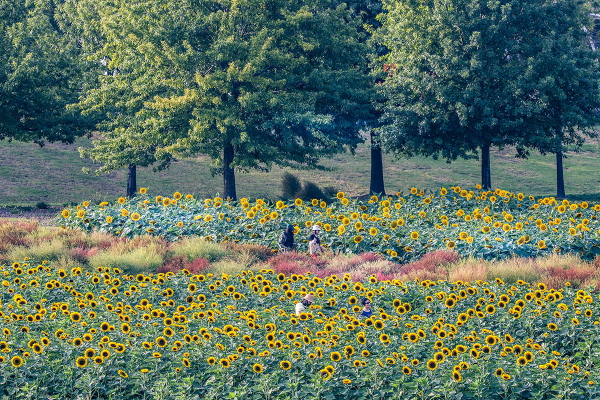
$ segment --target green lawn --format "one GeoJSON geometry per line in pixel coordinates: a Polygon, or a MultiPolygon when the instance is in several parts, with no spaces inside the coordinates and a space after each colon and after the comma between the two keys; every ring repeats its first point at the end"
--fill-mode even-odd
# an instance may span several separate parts
{"type": "MultiPolygon", "coordinates": [[[[70,202],[109,200],[124,194],[126,187],[126,170],[99,176],[82,173],[82,167],[94,168],[92,161],[80,159],[77,146],[90,146],[91,140],[83,138],[73,145],[49,144],[41,148],[34,144],[0,141],[0,205],[33,205],[41,201],[54,205],[60,205],[70,202]]],[[[384,155],[385,182],[388,193],[406,190],[413,186],[427,190],[434,190],[443,185],[448,186],[456,184],[467,187],[473,186],[480,181],[479,173],[480,167],[477,160],[461,160],[448,164],[444,161],[424,158],[396,159],[389,155],[384,155]]],[[[494,150],[491,157],[493,186],[529,194],[550,196],[555,194],[555,157],[534,154],[527,160],[515,160],[512,148],[500,152],[494,150]]],[[[212,196],[222,192],[222,181],[220,176],[211,176],[209,159],[205,157],[177,161],[168,170],[154,173],[151,168],[138,168],[138,187],[147,187],[152,194],[170,194],[177,191],[203,197],[212,196]]],[[[322,161],[322,165],[330,169],[325,171],[291,171],[304,180],[311,180],[323,186],[332,186],[351,195],[361,195],[368,192],[370,173],[370,152],[366,145],[357,148],[356,155],[344,154],[322,161]]],[[[579,153],[569,152],[564,162],[567,195],[579,199],[600,199],[600,146],[597,140],[587,142],[579,153]]],[[[283,169],[275,168],[270,172],[237,173],[238,196],[275,198],[280,195],[283,169]]]]}

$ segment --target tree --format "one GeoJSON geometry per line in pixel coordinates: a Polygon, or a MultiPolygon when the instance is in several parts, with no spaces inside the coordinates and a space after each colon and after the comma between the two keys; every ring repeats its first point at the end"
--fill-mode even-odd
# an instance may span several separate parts
{"type": "Polygon", "coordinates": [[[29,1],[21,0],[1,0],[0,5],[0,116],[0,139],[34,142],[42,146],[47,142],[61,142],[72,143],[76,137],[88,132],[91,125],[75,111],[66,109],[66,105],[76,99],[83,85],[81,74],[86,65],[76,62],[80,50],[78,44],[69,27],[70,23],[64,11],[64,1],[60,0],[29,1]]]}
{"type": "Polygon", "coordinates": [[[316,167],[321,157],[355,146],[360,140],[356,120],[364,118],[366,111],[359,106],[366,103],[373,92],[371,77],[363,73],[368,67],[365,44],[361,42],[360,23],[343,5],[332,10],[325,0],[312,0],[300,3],[292,0],[203,0],[197,1],[145,0],[127,1],[96,2],[107,42],[96,58],[111,57],[108,66],[113,73],[106,76],[97,92],[108,91],[118,83],[122,88],[139,88],[139,98],[129,101],[90,92],[82,102],[89,113],[100,107],[110,111],[119,121],[107,121],[105,132],[122,130],[118,140],[136,143],[135,148],[166,166],[173,157],[207,154],[214,160],[214,172],[223,174],[223,197],[236,199],[235,170],[244,171],[255,169],[268,170],[272,165],[316,167]],[[130,140],[139,135],[140,141],[130,140]]]}
{"type": "MultiPolygon", "coordinates": [[[[161,36],[176,35],[184,21],[184,6],[177,15],[178,21],[159,19],[161,2],[109,2],[81,0],[72,0],[67,9],[83,49],[81,60],[91,60],[91,66],[87,71],[87,81],[91,83],[87,86],[78,102],[70,105],[72,109],[79,111],[89,119],[95,121],[97,134],[91,148],[79,148],[81,156],[100,164],[94,171],[97,175],[124,168],[128,169],[127,188],[127,197],[133,197],[137,191],[136,166],[147,167],[153,165],[155,170],[166,169],[174,158],[168,153],[158,151],[161,147],[169,144],[168,139],[174,136],[158,130],[152,120],[153,112],[147,106],[156,96],[171,93],[170,88],[164,81],[172,78],[167,65],[161,70],[144,58],[145,54],[135,49],[142,43],[137,35],[146,28],[136,23],[142,22],[154,27],[152,40],[143,44],[155,51],[161,40],[161,36]]],[[[169,55],[161,54],[157,63],[164,63],[169,55]]],[[[182,125],[187,126],[187,122],[181,121],[182,125]]]]}
{"type": "Polygon", "coordinates": [[[385,190],[383,168],[382,148],[375,129],[371,129],[369,133],[370,137],[371,165],[370,188],[369,192],[371,195],[376,194],[385,195],[385,190]]]}
{"type": "Polygon", "coordinates": [[[600,122],[600,86],[598,80],[600,73],[600,56],[590,45],[589,32],[595,23],[590,16],[589,2],[584,1],[563,1],[555,3],[549,3],[537,8],[536,12],[540,17],[537,22],[544,25],[538,28],[545,33],[536,41],[532,41],[528,44],[533,47],[530,52],[537,54],[536,58],[527,60],[529,72],[536,83],[537,97],[544,99],[544,108],[540,116],[531,122],[536,128],[532,133],[521,138],[518,144],[518,155],[524,158],[528,156],[528,149],[533,149],[545,154],[554,153],[556,157],[557,189],[557,198],[562,199],[566,198],[563,170],[563,145],[572,145],[578,148],[582,145],[586,136],[594,137],[598,134],[594,129],[600,122]]]}
{"type": "Polygon", "coordinates": [[[387,13],[381,15],[382,27],[377,33],[378,40],[390,49],[383,69],[389,74],[381,88],[388,100],[384,107],[382,136],[386,147],[397,153],[441,157],[451,161],[459,158],[477,158],[480,150],[482,166],[482,188],[491,189],[489,148],[510,145],[524,146],[525,137],[540,137],[540,128],[547,119],[549,109],[545,98],[539,94],[544,78],[531,70],[540,60],[540,43],[564,40],[565,33],[550,35],[548,17],[563,21],[564,0],[551,1],[541,0],[516,1],[510,0],[483,2],[476,0],[460,0],[415,2],[410,0],[383,2],[387,13]]]}
{"type": "MultiPolygon", "coordinates": [[[[369,110],[368,120],[362,121],[363,125],[363,130],[369,137],[370,159],[371,163],[370,174],[370,184],[369,193],[385,195],[385,190],[383,166],[383,159],[382,155],[383,151],[376,128],[378,119],[382,116],[378,106],[382,101],[381,96],[372,96],[369,103],[363,105],[364,109],[369,110]]],[[[369,53],[365,55],[372,63],[387,52],[385,46],[378,45],[372,38],[373,32],[381,26],[376,16],[382,12],[382,0],[352,0],[346,2],[348,8],[352,10],[355,15],[359,16],[362,20],[364,28],[367,33],[363,39],[369,46],[369,53]]],[[[382,79],[381,74],[371,68],[365,71],[365,73],[372,74],[375,81],[382,79]]],[[[334,1],[333,5],[339,3],[334,1]]]]}

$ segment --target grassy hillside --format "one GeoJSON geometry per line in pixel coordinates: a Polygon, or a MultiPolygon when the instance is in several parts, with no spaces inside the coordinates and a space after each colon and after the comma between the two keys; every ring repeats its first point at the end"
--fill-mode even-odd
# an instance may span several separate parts
{"type": "MultiPolygon", "coordinates": [[[[126,170],[100,176],[87,175],[82,172],[82,167],[95,167],[90,161],[81,159],[77,150],[78,146],[90,146],[90,139],[82,139],[73,145],[49,144],[42,148],[34,144],[1,141],[0,149],[0,205],[33,205],[41,201],[56,205],[86,200],[95,201],[113,198],[124,194],[126,186],[126,170]]],[[[405,191],[413,186],[425,189],[434,190],[442,185],[472,186],[480,181],[479,173],[480,167],[477,160],[462,160],[448,164],[444,161],[423,158],[395,159],[390,155],[384,155],[384,162],[386,191],[391,194],[399,190],[405,191]]],[[[555,195],[555,160],[553,156],[532,155],[529,160],[516,160],[512,149],[491,152],[493,186],[538,195],[555,195]]],[[[210,160],[205,157],[177,161],[168,170],[156,173],[152,172],[152,168],[138,168],[138,187],[146,187],[154,194],[167,194],[179,191],[205,197],[222,192],[222,177],[210,175],[210,160]]],[[[370,150],[364,145],[358,148],[355,155],[343,154],[321,162],[329,171],[293,171],[303,180],[311,180],[323,186],[333,186],[351,196],[368,193],[370,173],[370,150]]],[[[570,152],[564,163],[567,195],[579,198],[593,199],[600,197],[600,146],[598,141],[589,141],[579,153],[570,152]]],[[[275,198],[281,194],[280,183],[284,170],[275,167],[271,172],[237,173],[238,196],[275,198]]]]}

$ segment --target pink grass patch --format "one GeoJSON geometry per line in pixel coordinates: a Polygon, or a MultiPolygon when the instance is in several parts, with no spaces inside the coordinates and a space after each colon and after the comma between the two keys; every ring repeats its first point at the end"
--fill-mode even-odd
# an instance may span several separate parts
{"type": "Polygon", "coordinates": [[[440,250],[425,254],[422,258],[418,260],[402,266],[397,273],[410,275],[410,274],[418,272],[427,272],[437,274],[442,272],[441,268],[446,270],[446,266],[456,262],[459,260],[459,256],[457,252],[446,250],[440,250]]]}
{"type": "Polygon", "coordinates": [[[210,264],[209,260],[206,259],[202,257],[200,257],[195,259],[190,263],[186,263],[186,267],[185,268],[193,274],[198,274],[208,268],[210,264]]]}
{"type": "Polygon", "coordinates": [[[362,259],[363,262],[373,262],[384,259],[383,258],[383,257],[371,252],[366,252],[368,253],[362,253],[358,256],[362,259]]]}

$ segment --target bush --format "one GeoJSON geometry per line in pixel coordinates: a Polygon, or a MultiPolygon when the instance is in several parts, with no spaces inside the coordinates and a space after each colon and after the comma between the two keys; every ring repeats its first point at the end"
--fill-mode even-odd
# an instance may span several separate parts
{"type": "Polygon", "coordinates": [[[326,196],[328,200],[336,198],[338,191],[332,186],[328,186],[323,188],[323,192],[325,196],[326,196]]]}
{"type": "Polygon", "coordinates": [[[285,172],[282,178],[282,197],[286,199],[291,199],[296,198],[297,194],[302,190],[302,186],[300,180],[294,175],[288,172],[285,172]]]}
{"type": "Polygon", "coordinates": [[[49,208],[48,204],[42,201],[43,202],[40,202],[36,203],[36,208],[45,210],[49,208]]]}
{"type": "Polygon", "coordinates": [[[325,200],[327,199],[325,195],[319,186],[312,182],[305,182],[303,187],[301,191],[297,195],[297,197],[306,200],[318,199],[319,200],[325,200]]]}

